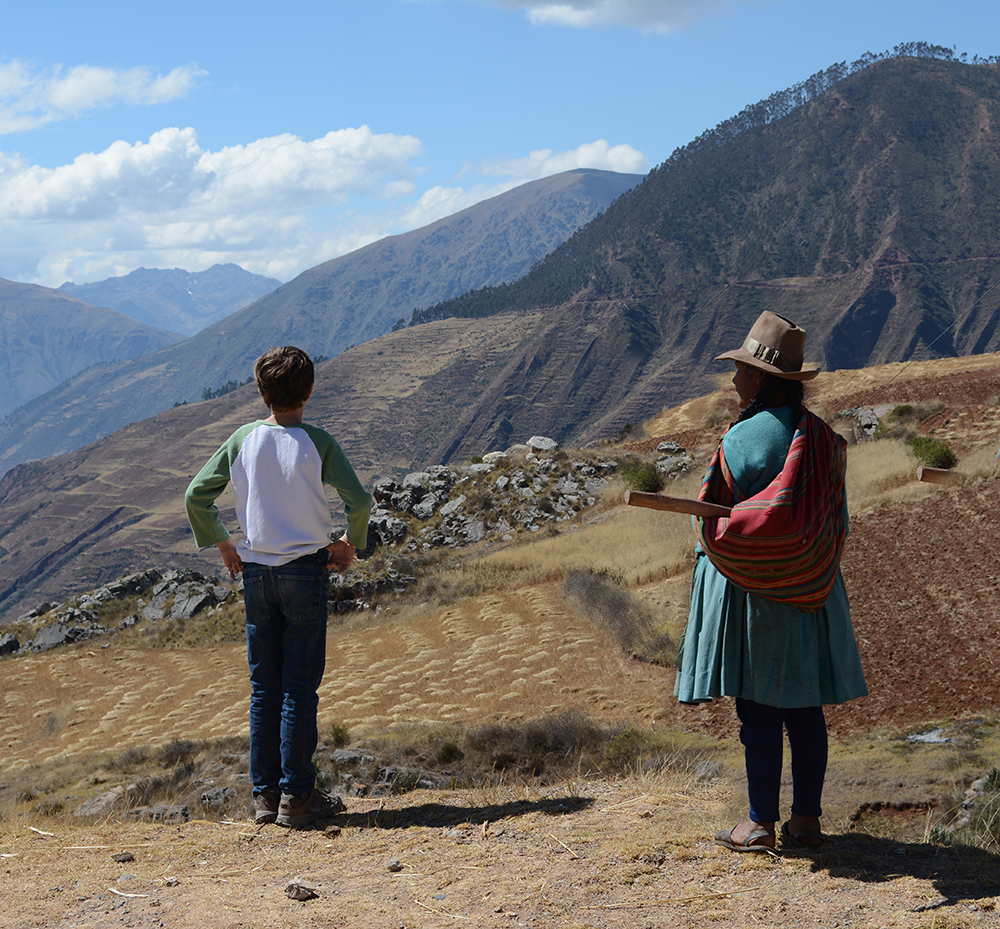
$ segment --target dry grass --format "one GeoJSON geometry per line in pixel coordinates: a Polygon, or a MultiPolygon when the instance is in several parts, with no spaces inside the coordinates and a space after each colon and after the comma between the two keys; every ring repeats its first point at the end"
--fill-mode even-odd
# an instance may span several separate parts
{"type": "Polygon", "coordinates": [[[981,447],[971,452],[960,460],[955,469],[964,476],[966,480],[979,480],[995,478],[1000,470],[1000,460],[998,460],[995,443],[991,443],[989,446],[981,447]]]}
{"type": "Polygon", "coordinates": [[[722,747],[723,772],[718,778],[698,782],[684,766],[650,767],[611,781],[574,777],[547,786],[513,777],[469,790],[422,791],[378,800],[349,799],[335,831],[292,832],[269,826],[257,828],[244,819],[141,825],[116,818],[90,824],[59,816],[34,824],[8,809],[0,809],[0,846],[8,886],[18,891],[5,897],[5,929],[53,925],[198,927],[202,929],[344,925],[358,927],[529,924],[566,929],[588,926],[629,929],[648,926],[739,927],[766,925],[789,929],[817,921],[899,929],[983,929],[995,925],[998,887],[993,857],[972,849],[950,849],[848,831],[840,825],[849,818],[833,809],[827,829],[834,837],[817,857],[786,847],[780,855],[737,856],[712,844],[710,836],[743,814],[741,759],[733,746],[722,747]],[[297,875],[316,884],[319,897],[303,904],[285,898],[283,885],[297,875]],[[121,864],[113,859],[124,852],[134,859],[121,864]],[[386,870],[393,858],[401,870],[386,870]]]}
{"type": "Polygon", "coordinates": [[[851,514],[859,514],[872,507],[916,499],[930,495],[934,491],[927,485],[916,483],[915,478],[918,462],[911,449],[902,441],[895,439],[882,439],[851,446],[848,450],[847,483],[848,506],[851,514]]]}
{"type": "MultiPolygon", "coordinates": [[[[627,586],[636,586],[654,583],[690,569],[693,557],[694,536],[689,517],[639,508],[616,506],[624,496],[625,484],[614,480],[602,496],[606,506],[613,507],[566,531],[486,555],[476,563],[474,570],[492,572],[495,578],[505,578],[511,586],[529,585],[562,578],[569,572],[575,570],[604,572],[621,578],[627,586]]],[[[668,487],[671,495],[696,496],[701,476],[690,475],[668,487]]]]}
{"type": "MultiPolygon", "coordinates": [[[[711,710],[680,710],[672,697],[672,670],[634,661],[560,586],[571,571],[613,576],[675,635],[684,621],[694,535],[688,517],[618,506],[624,487],[617,483],[578,524],[477,556],[469,551],[426,568],[433,581],[378,615],[352,615],[329,636],[327,673],[320,693],[320,732],[432,768],[439,756],[478,780],[467,790],[418,791],[377,800],[349,799],[340,835],[252,827],[243,808],[182,825],[138,824],[119,818],[82,823],[71,813],[81,801],[116,784],[140,781],[167,758],[188,782],[163,775],[162,799],[170,801],[208,773],[205,746],[246,734],[247,688],[243,645],[211,645],[193,622],[164,648],[149,650],[136,637],[89,643],[5,663],[0,705],[0,853],[5,871],[5,929],[44,925],[250,927],[348,924],[359,927],[524,923],[556,927],[805,925],[815,921],[906,929],[996,926],[999,889],[995,857],[975,848],[936,845],[969,780],[987,771],[1000,750],[996,718],[943,721],[953,738],[943,745],[920,745],[886,730],[832,745],[823,824],[837,838],[815,859],[793,848],[778,856],[735,856],[711,844],[712,834],[746,816],[745,775],[734,721],[722,741],[690,733],[711,710]],[[298,873],[320,885],[320,899],[304,904],[286,900],[281,888],[298,873]],[[698,761],[719,762],[721,769],[704,781],[694,772],[698,761]],[[119,865],[111,856],[127,849],[136,861],[119,865]],[[593,770],[624,771],[623,776],[588,777],[593,770]],[[388,859],[399,858],[403,871],[386,872],[388,859]]],[[[913,481],[917,462],[903,443],[886,440],[849,449],[848,494],[852,513],[941,491],[913,481]]],[[[992,444],[967,456],[957,467],[972,481],[995,475],[992,444]]],[[[723,407],[703,400],[671,413],[673,425],[718,415],[723,407]]],[[[701,468],[669,492],[696,497],[701,468]]],[[[239,609],[217,616],[208,640],[235,624],[239,609]]],[[[985,807],[986,830],[999,814],[985,807]]]]}

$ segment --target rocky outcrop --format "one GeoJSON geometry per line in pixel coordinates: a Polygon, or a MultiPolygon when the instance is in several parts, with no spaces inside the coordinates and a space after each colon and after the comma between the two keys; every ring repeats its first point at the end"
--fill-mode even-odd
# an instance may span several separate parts
{"type": "Polygon", "coordinates": [[[173,621],[189,619],[203,610],[213,608],[237,598],[237,591],[221,584],[217,578],[205,578],[197,572],[166,571],[162,574],[153,568],[143,572],[126,575],[63,604],[44,602],[19,618],[18,624],[28,623],[35,628],[34,637],[22,644],[15,635],[9,634],[0,639],[0,655],[45,651],[58,646],[106,635],[116,630],[129,628],[140,621],[173,621]],[[147,593],[151,595],[148,603],[141,597],[136,598],[136,611],[125,616],[110,626],[101,621],[102,612],[111,612],[107,607],[128,597],[147,593]]]}
{"type": "Polygon", "coordinates": [[[573,456],[559,450],[557,443],[545,437],[533,436],[526,445],[514,446],[503,452],[491,452],[465,466],[437,466],[411,473],[400,480],[386,479],[377,482],[372,493],[375,501],[369,538],[369,549],[379,545],[398,545],[402,551],[416,552],[444,546],[458,546],[485,541],[510,541],[518,530],[536,532],[546,524],[569,521],[594,503],[618,467],[618,461],[577,452],[573,456]]]}
{"type": "MultiPolygon", "coordinates": [[[[519,532],[533,533],[571,521],[594,504],[621,463],[592,450],[563,451],[553,439],[534,435],[527,442],[485,454],[464,465],[438,465],[394,479],[378,480],[373,489],[374,506],[369,525],[368,543],[350,572],[331,575],[328,597],[331,617],[369,608],[376,599],[403,592],[418,579],[409,557],[434,550],[511,541],[519,532]]],[[[239,589],[193,571],[150,569],[124,576],[64,603],[43,602],[19,618],[16,633],[0,637],[0,656],[39,652],[137,626],[185,622],[203,613],[209,613],[240,597],[239,589]],[[130,597],[135,603],[120,605],[130,597]]],[[[677,443],[665,442],[657,448],[657,469],[668,478],[684,473],[694,462],[677,443]]],[[[335,528],[334,539],[343,531],[335,528]]]]}

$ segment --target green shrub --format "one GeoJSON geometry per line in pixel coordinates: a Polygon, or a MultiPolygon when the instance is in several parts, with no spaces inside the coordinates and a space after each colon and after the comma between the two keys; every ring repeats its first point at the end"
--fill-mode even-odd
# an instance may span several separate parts
{"type": "Polygon", "coordinates": [[[341,748],[345,746],[349,743],[349,731],[347,727],[340,723],[332,723],[327,730],[327,742],[335,748],[341,748]]]}
{"type": "Polygon", "coordinates": [[[451,741],[445,741],[439,748],[435,754],[435,762],[438,764],[449,764],[453,762],[463,760],[464,754],[455,742],[451,741]]]}
{"type": "Polygon", "coordinates": [[[957,463],[957,457],[948,442],[921,436],[917,436],[909,440],[909,444],[920,461],[928,467],[950,469],[957,463]]]}
{"type": "Polygon", "coordinates": [[[941,412],[944,408],[943,402],[939,399],[914,403],[906,403],[895,406],[885,417],[888,422],[895,423],[921,422],[941,412]]]}
{"type": "Polygon", "coordinates": [[[618,474],[632,490],[655,493],[662,489],[663,479],[652,462],[646,462],[636,459],[627,459],[619,464],[618,474]]]}
{"type": "Polygon", "coordinates": [[[631,437],[636,430],[635,424],[631,422],[627,422],[620,428],[615,437],[614,442],[616,443],[620,443],[631,437]]]}

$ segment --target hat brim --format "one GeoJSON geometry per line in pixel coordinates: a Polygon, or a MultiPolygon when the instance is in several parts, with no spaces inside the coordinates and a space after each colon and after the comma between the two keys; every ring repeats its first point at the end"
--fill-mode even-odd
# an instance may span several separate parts
{"type": "Polygon", "coordinates": [[[787,372],[756,357],[745,349],[741,348],[718,355],[714,360],[730,360],[742,362],[766,372],[785,379],[802,381],[814,379],[820,372],[819,368],[808,368],[798,371],[787,372]]]}

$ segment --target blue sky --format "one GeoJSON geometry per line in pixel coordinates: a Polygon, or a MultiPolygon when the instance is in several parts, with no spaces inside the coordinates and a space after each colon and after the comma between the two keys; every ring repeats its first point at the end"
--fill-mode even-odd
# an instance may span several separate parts
{"type": "Polygon", "coordinates": [[[917,40],[984,57],[1000,53],[1000,5],[993,0],[567,0],[557,3],[516,0],[342,0],[105,2],[101,0],[0,0],[0,277],[50,286],[95,281],[143,267],[181,267],[194,272],[224,261],[286,281],[301,271],[390,234],[414,229],[529,180],[581,166],[643,174],[690,140],[746,106],[833,64],[917,40]]]}

